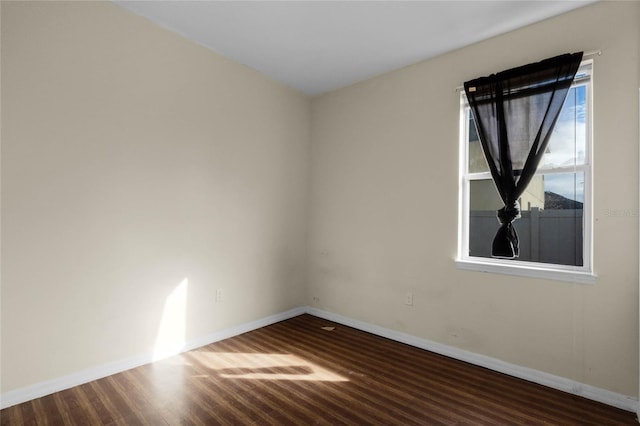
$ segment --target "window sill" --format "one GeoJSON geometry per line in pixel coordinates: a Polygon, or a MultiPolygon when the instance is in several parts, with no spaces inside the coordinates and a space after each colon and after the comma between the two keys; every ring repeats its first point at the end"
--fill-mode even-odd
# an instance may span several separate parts
{"type": "Polygon", "coordinates": [[[597,276],[593,273],[584,271],[568,269],[558,269],[544,266],[542,263],[541,266],[520,263],[508,264],[490,259],[482,260],[456,259],[456,268],[460,270],[466,270],[480,272],[535,278],[586,284],[595,284],[597,276]]]}

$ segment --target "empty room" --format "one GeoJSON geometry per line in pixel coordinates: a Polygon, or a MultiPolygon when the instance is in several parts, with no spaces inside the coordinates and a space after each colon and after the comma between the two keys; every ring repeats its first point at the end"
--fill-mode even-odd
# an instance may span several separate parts
{"type": "Polygon", "coordinates": [[[637,424],[639,376],[640,1],[193,1],[0,1],[1,158],[0,419],[1,425],[236,425],[637,424]]]}

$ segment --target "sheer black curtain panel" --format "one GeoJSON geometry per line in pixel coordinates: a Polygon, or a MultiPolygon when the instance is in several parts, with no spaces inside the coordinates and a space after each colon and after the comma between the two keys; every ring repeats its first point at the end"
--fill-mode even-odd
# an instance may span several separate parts
{"type": "Polygon", "coordinates": [[[562,55],[465,82],[464,88],[475,122],[481,145],[497,190],[504,204],[496,213],[500,224],[492,245],[492,256],[497,258],[514,259],[519,256],[519,241],[513,222],[520,217],[519,199],[534,175],[547,146],[553,129],[582,59],[583,52],[562,55]]]}

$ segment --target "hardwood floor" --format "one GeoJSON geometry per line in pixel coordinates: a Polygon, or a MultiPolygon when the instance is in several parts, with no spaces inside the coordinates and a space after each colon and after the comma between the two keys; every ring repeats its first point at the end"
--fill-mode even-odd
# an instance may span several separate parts
{"type": "Polygon", "coordinates": [[[635,414],[474,366],[307,315],[294,318],[161,361],[134,369],[0,411],[1,425],[248,425],[523,425],[636,425],[635,414]]]}

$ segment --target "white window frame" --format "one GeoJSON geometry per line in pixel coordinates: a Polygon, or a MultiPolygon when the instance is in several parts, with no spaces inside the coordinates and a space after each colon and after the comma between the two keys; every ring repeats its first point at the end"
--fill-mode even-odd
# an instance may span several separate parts
{"type": "Polygon", "coordinates": [[[459,185],[458,252],[455,265],[458,269],[519,276],[590,284],[595,282],[596,276],[593,270],[593,246],[592,242],[593,228],[593,158],[592,133],[593,111],[593,60],[586,60],[581,63],[577,76],[586,75],[576,78],[572,87],[586,85],[586,99],[588,115],[586,119],[585,165],[540,169],[544,174],[584,172],[583,232],[583,266],[576,266],[469,256],[469,215],[470,181],[475,180],[492,179],[489,171],[481,173],[468,173],[468,125],[468,104],[463,90],[460,95],[460,126],[459,185]]]}

